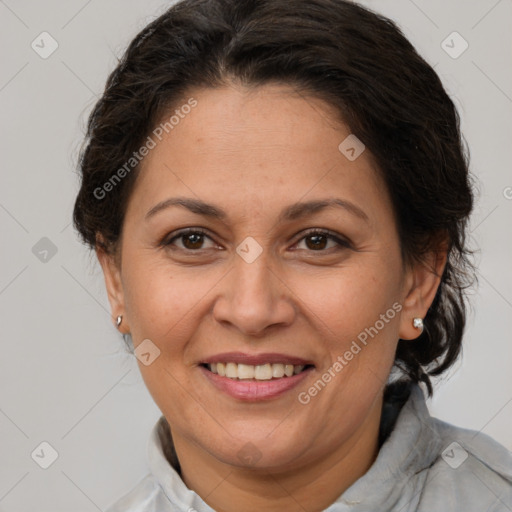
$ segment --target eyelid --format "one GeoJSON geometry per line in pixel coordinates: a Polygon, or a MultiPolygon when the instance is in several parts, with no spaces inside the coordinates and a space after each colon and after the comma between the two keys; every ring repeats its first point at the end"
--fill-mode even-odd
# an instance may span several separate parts
{"type": "MultiPolygon", "coordinates": [[[[353,246],[352,242],[347,238],[342,236],[337,233],[324,228],[310,228],[300,233],[300,238],[293,244],[296,245],[300,242],[305,238],[312,235],[322,235],[333,240],[341,247],[348,248],[352,248],[353,246]]],[[[325,250],[323,251],[310,251],[313,252],[328,252],[325,250]]]]}
{"type": "MultiPolygon", "coordinates": [[[[183,228],[179,230],[165,236],[162,240],[160,244],[161,246],[165,246],[172,245],[173,241],[185,235],[192,233],[198,233],[208,238],[213,242],[216,243],[214,239],[210,235],[208,231],[203,228],[197,227],[189,227],[187,228],[183,228]]],[[[194,252],[198,252],[202,249],[198,249],[194,252]]],[[[195,251],[190,250],[191,253],[195,251]]]]}
{"type": "MultiPolygon", "coordinates": [[[[347,239],[334,232],[324,228],[308,228],[297,235],[300,236],[293,245],[295,246],[305,238],[314,235],[322,235],[336,242],[339,247],[350,248],[352,247],[352,243],[347,239]]],[[[198,233],[209,239],[215,244],[219,245],[213,238],[206,229],[199,227],[186,227],[188,228],[183,228],[164,237],[160,245],[165,246],[171,245],[177,239],[190,233],[198,233]]],[[[185,251],[192,252],[199,252],[203,249],[190,250],[184,249],[185,251]]],[[[310,252],[327,252],[327,250],[312,251],[310,252]]]]}

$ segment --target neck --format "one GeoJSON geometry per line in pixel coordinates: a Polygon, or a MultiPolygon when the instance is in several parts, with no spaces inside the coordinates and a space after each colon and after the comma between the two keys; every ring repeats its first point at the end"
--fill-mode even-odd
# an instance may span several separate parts
{"type": "Polygon", "coordinates": [[[173,439],[176,452],[180,462],[182,478],[188,488],[195,491],[207,504],[218,512],[261,511],[275,512],[284,510],[292,512],[317,511],[324,510],[358,479],[365,474],[373,463],[378,453],[378,437],[383,398],[375,402],[365,420],[350,438],[345,440],[337,446],[329,448],[329,452],[316,454],[314,459],[309,458],[304,462],[296,461],[293,468],[279,469],[274,468],[250,469],[236,467],[220,461],[188,439],[173,431],[173,439]]]}

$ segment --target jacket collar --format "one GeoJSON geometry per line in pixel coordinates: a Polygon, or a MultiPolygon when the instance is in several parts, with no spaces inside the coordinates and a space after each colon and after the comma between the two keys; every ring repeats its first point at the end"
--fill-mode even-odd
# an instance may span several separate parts
{"type": "MultiPolygon", "coordinates": [[[[411,487],[406,487],[411,477],[432,465],[440,450],[442,442],[427,408],[423,391],[416,383],[397,387],[398,392],[386,394],[381,422],[380,440],[382,445],[377,457],[370,469],[341,495],[325,512],[366,512],[370,510],[388,510],[400,503],[407,504],[415,495],[409,495],[411,487]]],[[[162,415],[153,428],[148,444],[148,460],[151,472],[158,482],[168,500],[177,510],[185,512],[191,508],[199,512],[215,512],[193,491],[187,488],[180,476],[179,462],[175,452],[167,422],[162,415]]]]}

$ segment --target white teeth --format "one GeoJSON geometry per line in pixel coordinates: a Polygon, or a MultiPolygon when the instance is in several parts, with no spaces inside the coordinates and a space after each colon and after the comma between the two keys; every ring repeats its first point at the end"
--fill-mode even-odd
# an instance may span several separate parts
{"type": "Polygon", "coordinates": [[[237,374],[236,378],[237,377],[240,379],[253,379],[255,375],[255,367],[251,365],[239,364],[238,363],[237,374]]]}
{"type": "Polygon", "coordinates": [[[235,363],[227,363],[225,367],[225,376],[229,378],[236,378],[238,377],[238,373],[237,366],[235,363]]]}
{"type": "Polygon", "coordinates": [[[208,364],[209,370],[213,373],[233,379],[245,379],[268,380],[275,378],[290,377],[303,371],[306,365],[294,365],[278,363],[276,364],[250,365],[228,362],[226,363],[216,363],[208,364]]]}
{"type": "Polygon", "coordinates": [[[304,365],[296,365],[298,366],[294,366],[294,374],[298,374],[299,373],[304,369],[304,365]]]}
{"type": "Polygon", "coordinates": [[[284,366],[283,364],[273,364],[272,367],[272,377],[277,378],[281,378],[285,375],[284,366]]]}
{"type": "Polygon", "coordinates": [[[272,369],[270,364],[266,364],[262,365],[259,365],[255,366],[255,374],[254,376],[256,380],[270,380],[272,377],[272,369]]]}

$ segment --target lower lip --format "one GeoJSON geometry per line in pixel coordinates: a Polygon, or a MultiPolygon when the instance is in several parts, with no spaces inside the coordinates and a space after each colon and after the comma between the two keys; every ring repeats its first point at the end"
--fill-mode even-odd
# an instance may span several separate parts
{"type": "Polygon", "coordinates": [[[277,397],[284,394],[299,385],[309,374],[313,367],[308,368],[300,373],[292,376],[275,379],[259,381],[255,380],[236,380],[221,376],[212,372],[203,366],[199,366],[199,368],[212,384],[222,391],[234,398],[247,401],[254,401],[265,400],[277,397]]]}

